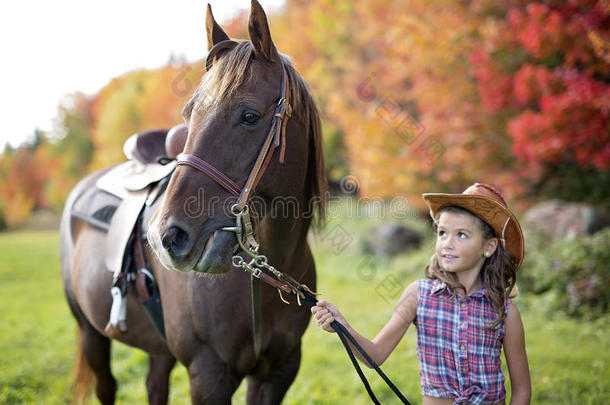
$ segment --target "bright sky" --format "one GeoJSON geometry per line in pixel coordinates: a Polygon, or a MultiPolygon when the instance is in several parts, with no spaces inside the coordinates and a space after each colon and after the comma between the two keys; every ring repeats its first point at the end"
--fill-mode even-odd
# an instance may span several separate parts
{"type": "MultiPolygon", "coordinates": [[[[114,77],[135,69],[160,67],[168,62],[170,55],[183,56],[190,62],[203,58],[207,47],[205,32],[205,0],[116,0],[94,1],[73,0],[35,1],[0,1],[0,50],[2,59],[0,70],[0,154],[7,142],[15,147],[32,136],[35,128],[51,131],[58,106],[64,95],[78,91],[93,95],[114,77]]],[[[214,15],[219,22],[227,22],[239,11],[250,7],[250,0],[210,0],[214,15]]],[[[268,14],[282,6],[283,0],[258,0],[268,14]]]]}

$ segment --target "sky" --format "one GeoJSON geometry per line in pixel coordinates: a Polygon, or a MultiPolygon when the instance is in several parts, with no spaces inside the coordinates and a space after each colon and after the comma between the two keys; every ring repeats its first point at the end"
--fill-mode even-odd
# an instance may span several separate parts
{"type": "MultiPolygon", "coordinates": [[[[77,91],[93,95],[113,78],[132,70],[144,68],[151,69],[165,65],[173,54],[190,62],[202,59],[206,53],[205,10],[208,2],[204,0],[147,0],[107,0],[103,1],[77,0],[46,0],[0,1],[0,49],[2,61],[0,69],[0,154],[7,142],[14,147],[33,137],[35,127],[49,132],[53,129],[58,107],[66,95],[77,91]]],[[[240,11],[250,7],[250,0],[209,0],[217,22],[227,22],[240,11]]],[[[258,0],[268,14],[282,6],[284,0],[258,0]]]]}

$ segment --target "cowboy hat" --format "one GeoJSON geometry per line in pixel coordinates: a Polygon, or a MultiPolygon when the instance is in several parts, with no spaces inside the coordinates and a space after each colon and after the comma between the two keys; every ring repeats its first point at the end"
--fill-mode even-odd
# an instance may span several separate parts
{"type": "Polygon", "coordinates": [[[524,237],[519,223],[516,217],[508,208],[506,203],[498,191],[491,186],[480,183],[475,183],[466,189],[462,194],[428,193],[422,195],[430,211],[431,216],[436,222],[436,216],[441,209],[448,206],[457,206],[466,209],[487,223],[495,232],[497,237],[506,249],[515,258],[515,272],[521,266],[524,254],[524,237]]]}

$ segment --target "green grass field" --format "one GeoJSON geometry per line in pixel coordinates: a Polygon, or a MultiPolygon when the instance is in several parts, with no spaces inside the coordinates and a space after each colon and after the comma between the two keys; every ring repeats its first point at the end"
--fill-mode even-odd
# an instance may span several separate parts
{"type": "MultiPolygon", "coordinates": [[[[58,233],[49,231],[22,231],[0,234],[0,393],[0,404],[62,404],[70,401],[70,378],[75,349],[75,324],[64,300],[59,273],[58,233]]],[[[545,311],[544,298],[525,296],[515,300],[523,314],[533,387],[533,404],[610,404],[610,317],[589,321],[570,319],[560,314],[550,315],[545,311]]],[[[319,290],[325,298],[336,304],[360,333],[373,337],[391,314],[395,301],[404,285],[423,276],[423,269],[430,250],[430,241],[420,250],[388,260],[373,259],[359,252],[360,238],[378,220],[365,219],[342,222],[330,221],[325,231],[311,237],[319,273],[319,290]],[[337,244],[332,237],[338,230],[349,236],[349,243],[337,244]]],[[[312,324],[306,333],[303,342],[303,359],[298,377],[285,398],[285,404],[368,404],[369,400],[337,337],[321,331],[312,324]]],[[[113,344],[113,372],[120,384],[117,403],[130,404],[146,403],[144,380],[148,361],[143,352],[120,344],[113,344]]],[[[418,369],[415,351],[415,330],[411,328],[383,368],[413,404],[421,404],[418,369]]],[[[172,373],[171,404],[189,404],[188,385],[185,369],[179,364],[172,373]]],[[[373,372],[366,372],[382,403],[396,403],[395,399],[373,372]]],[[[234,403],[244,403],[245,388],[243,383],[234,397],[234,403]]],[[[414,225],[421,228],[426,226],[421,222],[414,225]]]]}

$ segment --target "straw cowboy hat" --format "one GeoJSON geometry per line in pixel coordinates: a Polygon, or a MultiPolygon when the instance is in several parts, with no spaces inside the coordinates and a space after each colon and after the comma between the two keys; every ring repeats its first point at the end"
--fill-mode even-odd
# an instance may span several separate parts
{"type": "Polygon", "coordinates": [[[516,217],[507,207],[506,203],[498,191],[486,184],[476,183],[469,187],[461,194],[426,193],[422,196],[428,207],[434,221],[440,209],[449,206],[457,206],[468,210],[491,226],[501,243],[512,255],[516,261],[515,272],[521,266],[524,254],[524,237],[519,223],[516,217]]]}

